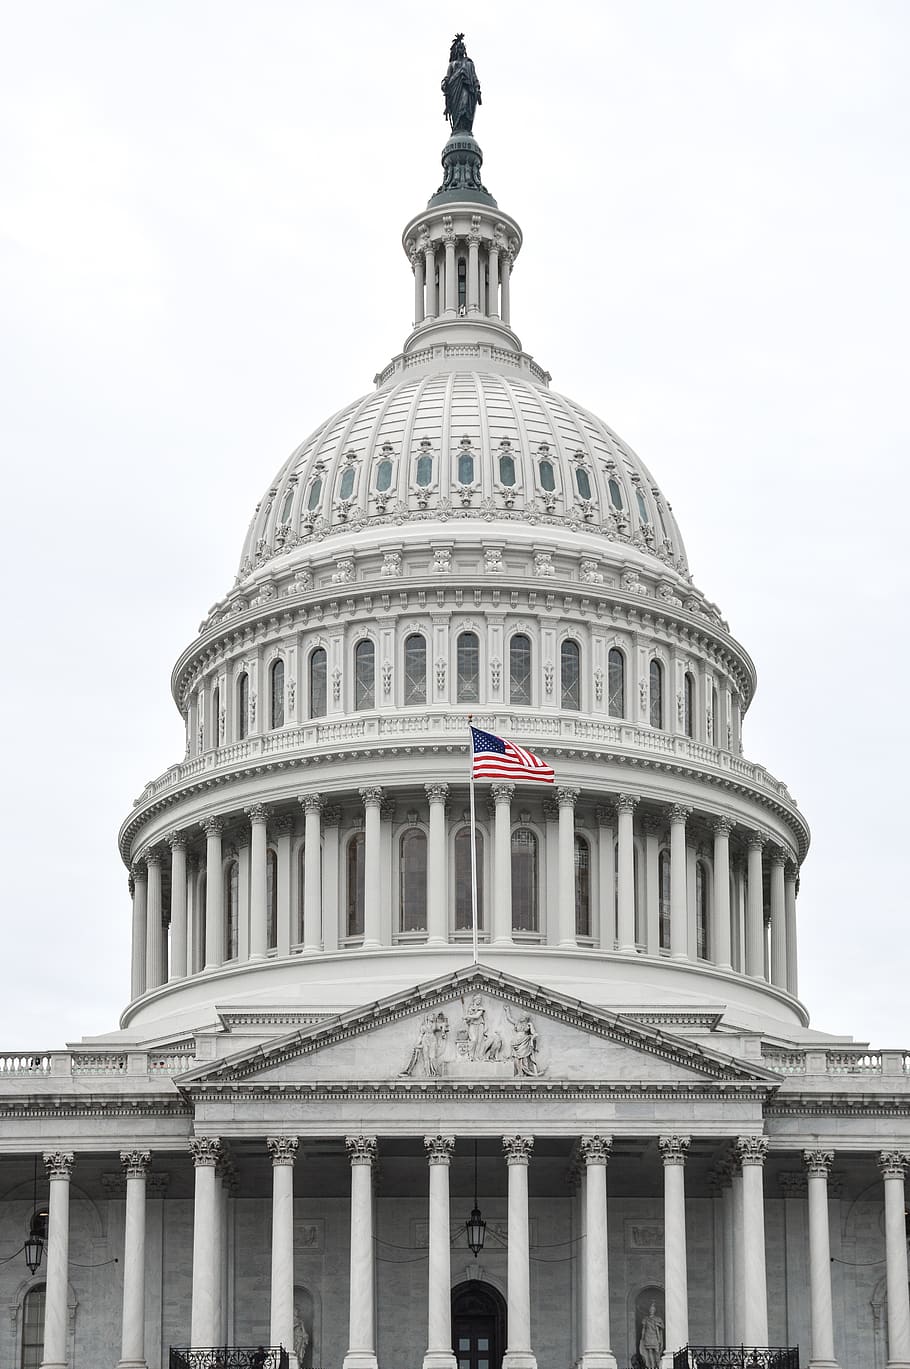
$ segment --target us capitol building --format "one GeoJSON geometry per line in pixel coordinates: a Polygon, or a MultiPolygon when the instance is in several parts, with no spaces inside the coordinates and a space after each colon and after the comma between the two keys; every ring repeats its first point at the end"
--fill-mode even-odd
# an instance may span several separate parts
{"type": "Polygon", "coordinates": [[[158,1369],[166,1364],[343,1369],[648,1369],[741,1364],[726,1347],[758,1347],[748,1365],[835,1369],[910,1369],[905,1176],[910,1157],[910,1055],[813,1032],[798,990],[798,888],[809,828],[785,784],[742,753],[743,721],[756,688],[755,666],[696,583],[670,503],[641,458],[598,417],[558,392],[512,328],[512,296],[523,231],[485,187],[474,123],[481,87],[459,36],[442,86],[449,125],[441,185],[401,238],[413,278],[413,327],[368,394],[322,422],[269,480],[242,544],[238,575],[174,666],[171,692],[186,724],[186,755],[143,789],[118,834],[132,903],[132,988],[117,1031],[58,1051],[0,1058],[0,1363],[13,1369],[158,1369]],[[556,784],[478,783],[475,839],[480,957],[472,961],[468,717],[479,727],[531,749],[556,770],[556,784]]]}

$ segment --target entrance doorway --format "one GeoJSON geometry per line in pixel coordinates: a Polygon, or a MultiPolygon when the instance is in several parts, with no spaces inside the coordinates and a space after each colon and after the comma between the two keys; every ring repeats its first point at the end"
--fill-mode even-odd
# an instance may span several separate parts
{"type": "Polygon", "coordinates": [[[504,1300],[495,1288],[479,1280],[473,1280],[459,1285],[453,1290],[452,1305],[453,1348],[456,1356],[457,1369],[501,1369],[506,1342],[506,1308],[504,1300]]]}

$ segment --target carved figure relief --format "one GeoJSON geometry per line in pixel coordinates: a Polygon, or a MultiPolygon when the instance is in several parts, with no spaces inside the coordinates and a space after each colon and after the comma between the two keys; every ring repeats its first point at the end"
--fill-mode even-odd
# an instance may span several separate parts
{"type": "Polygon", "coordinates": [[[431,569],[432,573],[450,573],[451,569],[451,551],[448,549],[436,549],[434,552],[434,557],[431,569]]]}
{"type": "Polygon", "coordinates": [[[544,1072],[539,1057],[539,1040],[536,1027],[528,1014],[521,1012],[512,1013],[507,1005],[488,999],[483,994],[475,994],[461,1000],[462,1020],[452,1036],[447,1015],[441,1011],[428,1014],[422,1019],[410,1058],[401,1073],[401,1077],[436,1078],[446,1076],[468,1076],[491,1073],[498,1076],[535,1077],[544,1072]]]}
{"type": "Polygon", "coordinates": [[[504,569],[502,559],[502,555],[501,551],[493,549],[487,549],[484,553],[484,570],[488,573],[499,573],[504,569]]]}
{"type": "Polygon", "coordinates": [[[408,1063],[401,1072],[401,1076],[411,1076],[419,1065],[418,1075],[428,1078],[435,1078],[445,1073],[445,1049],[449,1032],[448,1020],[444,1012],[429,1013],[422,1019],[417,1040],[408,1063]]]}
{"type": "Polygon", "coordinates": [[[402,559],[400,551],[385,552],[380,574],[384,577],[399,577],[402,573],[402,559]]]}
{"type": "Polygon", "coordinates": [[[552,553],[540,552],[534,554],[534,572],[535,576],[545,578],[552,578],[555,574],[555,569],[552,563],[552,553]]]}
{"type": "Polygon", "coordinates": [[[580,579],[585,582],[589,583],[600,584],[604,584],[604,577],[603,573],[598,571],[596,560],[590,559],[583,559],[580,564],[580,579]]]}

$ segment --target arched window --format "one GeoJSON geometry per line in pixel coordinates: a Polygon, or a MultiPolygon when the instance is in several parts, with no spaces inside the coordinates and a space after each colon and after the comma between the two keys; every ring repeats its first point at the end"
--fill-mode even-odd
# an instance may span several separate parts
{"type": "Polygon", "coordinates": [[[415,475],[415,481],[418,487],[426,488],[432,483],[433,475],[433,457],[427,446],[422,445],[422,449],[417,459],[415,475]]]}
{"type": "Polygon", "coordinates": [[[40,1369],[44,1356],[44,1333],[46,1286],[42,1284],[31,1287],[25,1295],[22,1305],[22,1322],[21,1369],[40,1369]]]}
{"type": "Polygon", "coordinates": [[[399,927],[401,932],[425,932],[427,928],[427,841],[425,833],[419,829],[411,828],[403,834],[400,841],[399,874],[399,927]]]}
{"type": "Polygon", "coordinates": [[[323,482],[321,477],[317,477],[311,484],[307,501],[307,509],[311,512],[315,511],[320,502],[323,482]]]}
{"type": "Polygon", "coordinates": [[[636,500],[641,521],[646,525],[650,525],[650,515],[641,490],[636,489],[636,500]]]}
{"type": "Polygon", "coordinates": [[[613,647],[608,654],[608,708],[609,716],[622,719],[625,715],[625,655],[620,649],[613,647]]]}
{"type": "Polygon", "coordinates": [[[708,898],[708,876],[706,868],[703,862],[698,859],[695,866],[695,909],[697,957],[706,961],[709,957],[708,898]]]}
{"type": "Polygon", "coordinates": [[[353,464],[347,464],[342,474],[339,486],[339,498],[342,500],[350,499],[353,493],[356,472],[353,464]]]}
{"type": "Polygon", "coordinates": [[[671,946],[670,919],[671,894],[670,887],[670,858],[669,853],[666,849],[659,851],[658,860],[659,937],[659,949],[669,951],[671,946]]]}
{"type": "Polygon", "coordinates": [[[580,691],[580,649],[576,642],[570,639],[563,642],[561,647],[560,662],[561,704],[563,708],[577,710],[581,708],[580,691]]]}
{"type": "Polygon", "coordinates": [[[509,657],[510,703],[514,705],[530,705],[532,701],[531,692],[531,642],[526,634],[515,634],[510,638],[509,657]]]}
{"type": "Polygon", "coordinates": [[[580,835],[576,835],[574,843],[575,899],[575,918],[576,936],[587,938],[591,936],[590,897],[590,849],[588,841],[580,835]]]}
{"type": "Polygon", "coordinates": [[[357,643],[354,653],[354,708],[358,710],[373,708],[375,701],[375,652],[374,643],[369,639],[364,639],[357,643]]]}
{"type": "Polygon", "coordinates": [[[277,854],[273,849],[267,850],[266,865],[267,943],[268,949],[277,949],[278,939],[278,865],[277,854]]]}
{"type": "Polygon", "coordinates": [[[324,648],[318,647],[311,653],[309,661],[310,705],[309,713],[311,718],[316,718],[325,716],[327,709],[327,654],[324,648]]]}
{"type": "Polygon", "coordinates": [[[713,746],[717,746],[718,726],[718,716],[719,700],[717,687],[715,685],[712,689],[712,702],[710,724],[710,741],[713,746]]]}
{"type": "MultiPolygon", "coordinates": [[[[455,891],[455,930],[470,930],[472,926],[471,828],[464,826],[456,833],[454,841],[455,891]]],[[[477,887],[477,912],[478,930],[484,926],[483,835],[478,829],[475,833],[475,852],[477,887]]]]}
{"type": "Polygon", "coordinates": [[[617,480],[611,477],[608,482],[608,488],[611,504],[618,510],[622,511],[624,507],[621,488],[617,480]]]}
{"type": "Polygon", "coordinates": [[[547,492],[555,492],[555,475],[552,463],[547,459],[541,459],[538,464],[538,468],[540,484],[542,489],[547,492]]]}
{"type": "Polygon", "coordinates": [[[391,486],[393,471],[393,465],[392,460],[385,456],[378,461],[376,468],[375,483],[375,488],[378,493],[387,493],[391,486]]]}
{"type": "Polygon", "coordinates": [[[464,257],[459,257],[457,267],[457,287],[458,307],[459,313],[463,315],[466,310],[466,290],[467,264],[464,257]]]}
{"type": "Polygon", "coordinates": [[[514,456],[509,448],[504,446],[500,451],[499,462],[499,475],[500,483],[505,487],[514,487],[516,482],[516,476],[514,456]]]}
{"type": "Polygon", "coordinates": [[[651,660],[649,668],[649,720],[652,727],[659,729],[664,727],[663,670],[662,664],[656,658],[651,660]]]}
{"type": "Polygon", "coordinates": [[[457,461],[457,481],[464,486],[474,483],[475,475],[474,454],[470,447],[466,446],[459,451],[457,461]]]}
{"type": "Polygon", "coordinates": [[[272,663],[270,670],[270,729],[276,729],[282,727],[285,721],[285,669],[283,660],[279,658],[272,663]]]}
{"type": "Polygon", "coordinates": [[[287,524],[290,520],[293,502],[294,489],[292,488],[287,490],[282,503],[278,521],[280,525],[287,524]]]}
{"type": "Polygon", "coordinates": [[[225,960],[236,960],[238,953],[239,913],[239,865],[236,859],[229,862],[224,871],[224,896],[225,960]]]}
{"type": "Polygon", "coordinates": [[[591,489],[590,478],[588,473],[583,467],[577,466],[575,473],[576,484],[579,496],[584,500],[590,500],[592,496],[591,489]]]}
{"type": "Polygon", "coordinates": [[[248,736],[249,726],[249,677],[246,671],[240,674],[237,684],[237,731],[238,739],[243,740],[248,736]]]}
{"type": "Polygon", "coordinates": [[[538,932],[538,844],[536,835],[528,828],[517,828],[512,833],[511,844],[512,920],[512,928],[517,931],[538,932]]]}
{"type": "Polygon", "coordinates": [[[363,936],[364,928],[365,847],[365,838],[363,833],[357,833],[350,839],[347,849],[346,916],[345,936],[350,937],[363,936]]]}
{"type": "Polygon", "coordinates": [[[456,702],[479,702],[479,679],[480,669],[478,636],[473,632],[463,632],[458,637],[456,647],[456,666],[457,670],[456,693],[456,702]]]}
{"type": "Polygon", "coordinates": [[[695,680],[691,672],[686,672],[684,678],[683,703],[683,721],[685,736],[692,738],[695,734],[695,705],[696,701],[695,680]]]}
{"type": "Polygon", "coordinates": [[[427,652],[426,639],[420,634],[411,634],[406,639],[404,645],[404,705],[409,706],[426,704],[427,699],[427,652]]]}
{"type": "Polygon", "coordinates": [[[220,687],[215,684],[211,698],[212,705],[211,709],[210,738],[210,744],[213,748],[219,746],[220,734],[220,713],[221,709],[220,698],[220,687]]]}

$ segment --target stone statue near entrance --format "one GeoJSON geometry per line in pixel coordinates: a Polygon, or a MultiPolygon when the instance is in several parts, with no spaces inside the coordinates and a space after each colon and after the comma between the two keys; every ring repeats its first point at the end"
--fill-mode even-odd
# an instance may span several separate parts
{"type": "Polygon", "coordinates": [[[647,1315],[643,1318],[641,1334],[639,1344],[639,1352],[644,1369],[659,1369],[662,1354],[664,1346],[664,1320],[657,1314],[655,1302],[651,1302],[647,1315]]]}
{"type": "Polygon", "coordinates": [[[480,86],[472,60],[467,56],[463,33],[457,33],[452,43],[447,71],[441,85],[445,100],[445,116],[449,121],[453,133],[463,132],[471,134],[477,105],[482,103],[480,86]]]}

